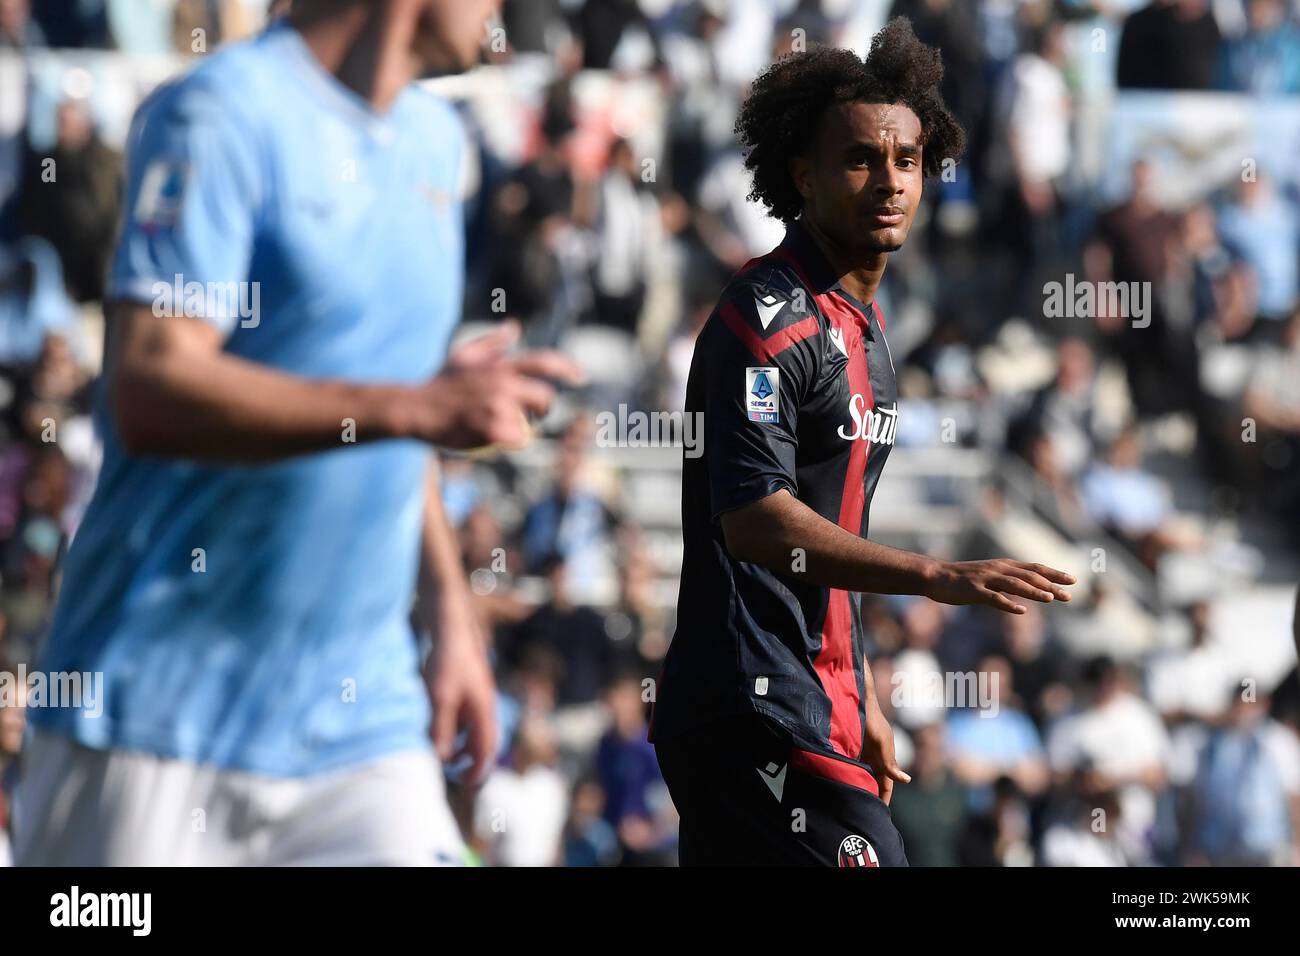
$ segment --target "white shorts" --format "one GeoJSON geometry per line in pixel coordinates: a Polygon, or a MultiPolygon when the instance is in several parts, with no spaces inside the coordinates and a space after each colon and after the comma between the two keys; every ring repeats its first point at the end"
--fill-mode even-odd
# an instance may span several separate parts
{"type": "Polygon", "coordinates": [[[359,765],[304,778],[277,778],[248,772],[224,770],[132,751],[90,749],[53,733],[37,732],[24,752],[22,773],[16,791],[12,815],[15,863],[22,866],[243,866],[310,865],[335,866],[419,866],[464,864],[465,847],[446,801],[441,765],[432,749],[399,752],[359,765]]]}

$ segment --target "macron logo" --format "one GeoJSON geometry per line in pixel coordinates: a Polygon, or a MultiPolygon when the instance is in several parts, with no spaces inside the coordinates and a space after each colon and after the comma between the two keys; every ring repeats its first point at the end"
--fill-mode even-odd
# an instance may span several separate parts
{"type": "Polygon", "coordinates": [[[782,800],[784,784],[788,768],[787,766],[778,766],[775,762],[771,762],[764,768],[757,768],[765,783],[779,802],[782,800]]]}
{"type": "Polygon", "coordinates": [[[135,936],[149,936],[151,931],[151,893],[93,893],[81,894],[78,886],[72,885],[70,893],[58,893],[51,897],[50,925],[56,927],[131,927],[135,936]]]}
{"type": "Polygon", "coordinates": [[[769,294],[760,298],[755,297],[755,303],[763,329],[766,330],[783,307],[784,301],[769,294]]]}
{"type": "Polygon", "coordinates": [[[844,341],[842,329],[836,328],[830,328],[827,334],[835,346],[847,359],[848,355],[844,341]]]}

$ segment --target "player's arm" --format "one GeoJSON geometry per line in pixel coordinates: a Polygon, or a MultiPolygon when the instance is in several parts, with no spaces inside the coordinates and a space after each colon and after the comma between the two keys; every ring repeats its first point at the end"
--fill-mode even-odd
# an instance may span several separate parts
{"type": "Polygon", "coordinates": [[[392,438],[412,438],[457,449],[486,445],[517,446],[528,440],[527,414],[543,414],[554,398],[554,389],[545,379],[575,381],[579,373],[569,360],[551,351],[506,355],[519,330],[513,324],[456,350],[440,375],[417,385],[366,384],[303,378],[224,352],[222,332],[210,322],[179,316],[156,317],[149,307],[123,301],[110,310],[105,372],[112,411],[122,443],[133,454],[228,462],[261,462],[344,446],[345,440],[363,442],[392,438]]]}
{"type": "Polygon", "coordinates": [[[1070,574],[1042,565],[1003,559],[967,562],[949,562],[879,544],[847,531],[822,517],[785,489],[720,516],[728,549],[734,557],[789,575],[796,573],[820,586],[870,593],[923,595],[941,603],[957,605],[982,604],[1013,613],[1024,613],[1024,607],[1012,599],[1017,597],[1042,602],[1071,599],[1063,587],[1076,581],[1070,574]]]}
{"type": "Polygon", "coordinates": [[[864,661],[865,712],[864,747],[861,759],[870,765],[877,779],[880,798],[886,805],[890,804],[895,781],[910,784],[911,778],[897,763],[892,729],[880,706],[869,661],[864,661]]]}
{"type": "Polygon", "coordinates": [[[497,748],[496,690],[487,655],[487,638],[474,609],[462,561],[461,550],[442,504],[438,464],[435,458],[430,467],[426,485],[426,505],[421,550],[419,582],[420,605],[435,644],[426,666],[426,679],[434,708],[433,737],[443,761],[451,760],[457,729],[466,728],[468,736],[466,748],[473,761],[470,778],[480,783],[491,766],[497,748]]]}
{"type": "Polygon", "coordinates": [[[223,347],[232,334],[261,335],[256,324],[236,330],[243,317],[215,302],[195,317],[165,294],[175,284],[235,288],[248,284],[261,226],[280,211],[284,190],[270,170],[273,134],[213,77],[193,76],[145,101],[134,121],[129,139],[125,217],[112,271],[106,361],[108,396],[121,439],[131,453],[228,462],[257,462],[339,447],[346,439],[414,438],[458,448],[490,444],[517,445],[526,437],[525,413],[543,410],[553,397],[544,377],[571,378],[575,371],[568,361],[552,353],[509,358],[505,353],[515,328],[456,352],[440,376],[426,383],[365,384],[307,379],[240,358],[223,347]]]}
{"type": "Polygon", "coordinates": [[[731,287],[696,342],[696,360],[703,393],[704,454],[709,474],[710,508],[723,530],[728,551],[739,560],[757,564],[787,576],[796,574],[819,586],[864,592],[923,595],[948,604],[985,604],[1018,614],[1025,610],[1007,595],[1041,601],[1069,598],[1060,585],[1074,583],[1070,575],[1043,566],[1003,560],[957,563],[945,562],[865,540],[821,516],[796,498],[799,409],[820,384],[824,368],[823,324],[796,290],[741,284],[731,287]],[[751,387],[761,373],[772,394],[756,394],[751,387]]]}

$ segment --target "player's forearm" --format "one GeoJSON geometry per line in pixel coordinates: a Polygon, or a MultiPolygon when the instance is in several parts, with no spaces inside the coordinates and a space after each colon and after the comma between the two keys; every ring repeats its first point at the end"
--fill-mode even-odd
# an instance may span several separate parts
{"type": "Polygon", "coordinates": [[[260,462],[340,447],[348,443],[412,435],[431,423],[420,421],[420,416],[437,415],[444,404],[420,400],[419,388],[396,385],[363,385],[341,381],[308,379],[240,358],[221,349],[220,333],[208,324],[187,318],[157,318],[141,307],[123,303],[111,312],[105,370],[113,414],[124,446],[133,454],[228,462],[260,462]]]}
{"type": "Polygon", "coordinates": [[[869,659],[864,657],[864,665],[863,669],[864,681],[864,699],[868,707],[872,707],[879,709],[879,702],[874,682],[874,677],[869,659]]]}
{"type": "Polygon", "coordinates": [[[426,501],[421,550],[422,558],[419,579],[419,599],[428,623],[436,639],[473,632],[471,627],[461,626],[473,618],[473,610],[459,544],[443,506],[440,487],[440,470],[435,460],[431,465],[426,483],[426,501]]]}
{"type": "Polygon", "coordinates": [[[304,379],[221,353],[200,358],[184,367],[165,361],[120,372],[111,383],[114,414],[124,445],[134,454],[227,462],[257,463],[342,447],[349,443],[398,437],[411,430],[403,410],[412,405],[409,387],[304,379]]]}
{"type": "Polygon", "coordinates": [[[854,591],[887,594],[926,594],[933,579],[939,574],[943,563],[930,557],[882,545],[860,537],[825,519],[784,490],[737,511],[723,516],[728,548],[734,556],[784,574],[805,579],[814,585],[854,591]]]}

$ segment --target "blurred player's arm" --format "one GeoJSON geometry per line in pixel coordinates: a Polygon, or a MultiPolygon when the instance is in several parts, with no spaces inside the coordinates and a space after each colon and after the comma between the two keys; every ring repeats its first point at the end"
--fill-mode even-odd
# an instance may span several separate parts
{"type": "Polygon", "coordinates": [[[527,414],[543,414],[554,399],[554,389],[545,379],[576,381],[580,374],[569,360],[554,352],[505,353],[518,337],[518,327],[512,323],[455,351],[440,374],[418,385],[363,384],[303,378],[224,352],[222,334],[209,323],[186,317],[157,317],[148,306],[121,301],[110,309],[105,371],[114,418],[124,446],[133,454],[228,462],[256,463],[340,447],[349,441],[364,442],[394,438],[412,438],[455,449],[492,445],[516,447],[528,441],[527,414]]]}
{"type": "Polygon", "coordinates": [[[463,566],[461,550],[442,503],[439,469],[436,458],[431,463],[426,484],[426,500],[419,580],[419,603],[425,622],[433,637],[434,645],[426,666],[426,679],[434,710],[432,734],[442,760],[452,760],[456,731],[464,727],[468,735],[466,749],[472,758],[471,779],[481,783],[491,766],[497,747],[496,690],[487,655],[487,637],[474,608],[463,566]]]}
{"type": "Polygon", "coordinates": [[[827,520],[792,495],[786,488],[720,516],[728,550],[737,559],[757,564],[786,575],[796,574],[819,586],[869,593],[922,595],[943,604],[989,606],[1012,613],[1024,613],[1024,607],[1011,599],[1017,597],[1042,602],[1070,599],[1062,585],[1074,584],[1074,576],[1042,565],[1003,559],[966,562],[949,562],[890,547],[860,537],[827,520]]]}
{"type": "Polygon", "coordinates": [[[261,225],[278,199],[280,187],[268,173],[267,143],[276,135],[224,88],[200,76],[169,94],[150,98],[136,114],[129,137],[125,213],[110,281],[106,367],[108,395],[122,442],[132,454],[229,462],[262,462],[374,440],[405,437],[454,448],[522,444],[528,436],[525,414],[544,412],[554,394],[546,379],[571,379],[575,367],[557,353],[506,354],[519,332],[513,323],[455,352],[439,375],[423,383],[368,384],[306,379],[239,357],[223,348],[229,335],[262,333],[238,328],[232,314],[187,315],[179,301],[163,311],[158,291],[179,276],[205,287],[248,285],[261,225]]]}

